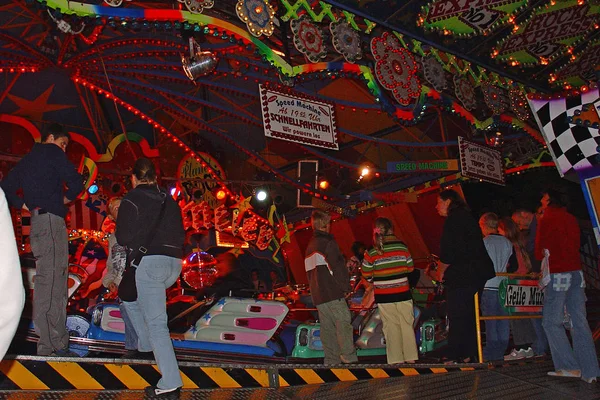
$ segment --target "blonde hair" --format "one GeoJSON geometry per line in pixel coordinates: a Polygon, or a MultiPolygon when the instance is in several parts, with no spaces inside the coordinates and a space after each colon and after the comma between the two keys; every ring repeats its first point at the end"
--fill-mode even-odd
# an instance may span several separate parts
{"type": "Polygon", "coordinates": [[[480,221],[489,229],[496,231],[498,230],[499,218],[496,214],[491,212],[486,212],[488,213],[484,213],[480,218],[480,221]]]}
{"type": "Polygon", "coordinates": [[[314,229],[323,230],[329,225],[331,220],[331,216],[327,212],[320,210],[315,210],[312,214],[311,219],[312,221],[312,225],[314,229]]]}
{"type": "Polygon", "coordinates": [[[529,274],[532,270],[531,260],[525,246],[524,238],[522,234],[519,230],[515,222],[510,218],[504,218],[499,221],[499,227],[504,231],[504,235],[513,245],[513,246],[517,252],[518,250],[522,257],[525,264],[526,270],[529,274]]]}
{"type": "Polygon", "coordinates": [[[378,254],[380,255],[384,254],[384,236],[393,235],[393,225],[391,221],[386,218],[380,217],[375,220],[374,227],[374,246],[378,254]]]}
{"type": "Polygon", "coordinates": [[[122,201],[122,197],[114,197],[110,199],[109,200],[107,206],[109,212],[109,216],[110,214],[111,216],[115,213],[113,211],[116,206],[116,204],[121,202],[122,201]]]}

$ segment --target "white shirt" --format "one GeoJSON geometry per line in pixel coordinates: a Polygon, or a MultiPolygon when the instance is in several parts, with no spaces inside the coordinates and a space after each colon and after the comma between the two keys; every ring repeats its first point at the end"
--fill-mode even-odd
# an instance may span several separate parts
{"type": "Polygon", "coordinates": [[[25,300],[25,295],[22,278],[20,262],[10,214],[4,192],[0,189],[0,291],[4,300],[0,302],[0,360],[3,358],[13,338],[17,328],[23,308],[25,300]]]}

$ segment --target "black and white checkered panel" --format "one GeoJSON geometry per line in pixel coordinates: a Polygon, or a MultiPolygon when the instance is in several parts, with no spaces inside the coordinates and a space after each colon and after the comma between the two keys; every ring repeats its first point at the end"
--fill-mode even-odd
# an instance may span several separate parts
{"type": "Polygon", "coordinates": [[[599,98],[597,89],[585,93],[580,96],[548,100],[530,99],[529,103],[548,146],[552,153],[560,173],[563,175],[572,170],[584,169],[591,166],[595,157],[598,153],[596,149],[600,143],[600,134],[598,129],[580,126],[568,122],[568,117],[574,116],[575,110],[580,110],[584,104],[595,103],[599,98]]]}

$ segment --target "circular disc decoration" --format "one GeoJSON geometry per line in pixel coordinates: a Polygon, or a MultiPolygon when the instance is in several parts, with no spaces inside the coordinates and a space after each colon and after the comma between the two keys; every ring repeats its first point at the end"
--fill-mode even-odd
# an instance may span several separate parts
{"type": "Polygon", "coordinates": [[[421,84],[416,74],[418,69],[417,64],[412,53],[402,47],[397,38],[388,32],[386,32],[380,37],[374,37],[371,41],[371,51],[376,61],[375,68],[375,73],[380,84],[388,90],[392,91],[395,99],[402,105],[406,106],[412,104],[413,100],[420,96],[421,88],[421,84]]]}
{"type": "Polygon", "coordinates": [[[473,110],[477,106],[475,90],[472,83],[465,77],[455,75],[453,79],[455,88],[455,92],[456,96],[467,110],[473,110]]]}
{"type": "Polygon", "coordinates": [[[342,20],[330,23],[330,29],[332,36],[333,45],[336,51],[344,56],[344,57],[348,62],[353,63],[362,58],[362,52],[360,36],[358,32],[352,28],[350,24],[342,20]]]}
{"type": "Polygon", "coordinates": [[[509,92],[510,104],[511,109],[520,120],[527,120],[530,116],[529,110],[529,106],[526,97],[522,91],[516,88],[511,88],[509,92]]]}
{"type": "Polygon", "coordinates": [[[303,16],[290,22],[291,29],[294,35],[293,40],[295,47],[308,58],[310,62],[316,63],[319,62],[327,56],[327,52],[323,38],[323,33],[319,27],[311,21],[309,17],[303,14],[303,16]]]}
{"type": "Polygon", "coordinates": [[[275,12],[271,5],[265,0],[239,0],[236,6],[236,13],[242,22],[246,23],[248,31],[255,37],[259,37],[262,35],[271,36],[274,30],[274,23],[273,23],[275,12]]]}
{"type": "Polygon", "coordinates": [[[500,114],[504,112],[508,107],[509,102],[503,90],[497,86],[490,84],[482,84],[481,88],[483,92],[486,104],[494,114],[500,114]]]}
{"type": "Polygon", "coordinates": [[[446,79],[445,72],[442,66],[433,56],[429,55],[422,57],[422,63],[424,75],[426,79],[432,86],[436,90],[440,92],[447,87],[447,83],[446,79]]]}
{"type": "Polygon", "coordinates": [[[208,9],[212,8],[214,5],[214,0],[178,0],[179,3],[183,3],[186,7],[191,13],[198,14],[202,13],[205,8],[208,9]]]}

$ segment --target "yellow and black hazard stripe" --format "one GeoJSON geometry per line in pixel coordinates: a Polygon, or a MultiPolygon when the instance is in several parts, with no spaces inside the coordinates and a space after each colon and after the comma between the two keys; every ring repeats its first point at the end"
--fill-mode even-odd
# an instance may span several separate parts
{"type": "MultiPolygon", "coordinates": [[[[328,368],[321,365],[290,365],[286,364],[238,366],[202,364],[187,362],[181,362],[180,369],[185,389],[254,388],[283,387],[310,384],[357,381],[391,377],[446,373],[452,371],[473,370],[474,367],[447,367],[420,366],[416,365],[412,368],[388,368],[388,366],[366,366],[354,365],[350,368],[328,368]]],[[[1,361],[0,366],[0,390],[73,390],[107,390],[142,389],[157,382],[161,376],[155,363],[143,362],[133,364],[99,359],[83,359],[77,361],[29,357],[1,361]]]]}

